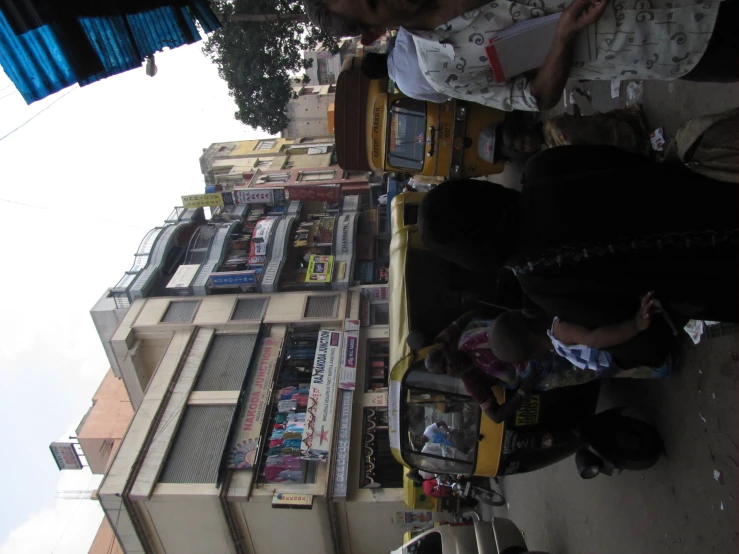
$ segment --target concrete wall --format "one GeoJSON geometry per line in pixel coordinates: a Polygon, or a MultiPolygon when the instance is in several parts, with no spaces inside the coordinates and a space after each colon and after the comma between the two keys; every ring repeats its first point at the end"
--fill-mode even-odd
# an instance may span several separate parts
{"type": "Polygon", "coordinates": [[[125,554],[117,540],[113,532],[113,530],[109,522],[106,518],[103,518],[101,524],[90,548],[87,554],[125,554]]]}

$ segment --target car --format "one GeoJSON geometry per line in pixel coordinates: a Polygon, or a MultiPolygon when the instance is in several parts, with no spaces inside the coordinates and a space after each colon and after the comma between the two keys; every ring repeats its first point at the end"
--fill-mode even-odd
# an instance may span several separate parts
{"type": "Polygon", "coordinates": [[[458,523],[448,523],[439,525],[424,531],[390,554],[547,554],[543,552],[535,552],[528,550],[523,534],[511,520],[499,517],[495,517],[492,522],[458,523]]]}

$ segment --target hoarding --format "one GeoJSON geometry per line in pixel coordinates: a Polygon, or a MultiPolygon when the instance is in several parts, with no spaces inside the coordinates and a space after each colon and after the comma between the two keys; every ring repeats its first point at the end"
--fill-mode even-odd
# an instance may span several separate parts
{"type": "Polygon", "coordinates": [[[337,186],[303,185],[291,185],[288,190],[289,197],[291,201],[301,200],[304,201],[316,201],[334,203],[338,203],[341,195],[341,188],[337,186]]]}
{"type": "Polygon", "coordinates": [[[234,191],[236,196],[236,203],[241,204],[259,203],[266,204],[271,204],[275,202],[275,194],[274,189],[258,188],[252,188],[250,189],[239,189],[234,191]]]}
{"type": "Polygon", "coordinates": [[[183,207],[190,209],[192,208],[207,207],[215,207],[224,206],[224,202],[222,193],[218,192],[216,193],[199,194],[189,195],[183,195],[181,198],[183,207]]]}
{"type": "Polygon", "coordinates": [[[337,382],[341,351],[341,332],[321,329],[319,332],[307,408],[306,418],[301,445],[301,456],[306,459],[328,461],[332,437],[334,412],[336,406],[337,382]]]}
{"type": "Polygon", "coordinates": [[[245,271],[221,272],[211,274],[209,281],[211,288],[226,288],[238,286],[247,286],[256,284],[256,270],[243,270],[245,271]]]}
{"type": "Polygon", "coordinates": [[[80,460],[74,443],[53,442],[50,445],[51,452],[60,470],[72,469],[73,470],[80,470],[83,466],[80,460]]]}
{"type": "Polygon", "coordinates": [[[327,283],[331,281],[334,261],[334,256],[329,256],[311,255],[309,261],[308,268],[305,279],[305,282],[310,283],[327,283]]]}

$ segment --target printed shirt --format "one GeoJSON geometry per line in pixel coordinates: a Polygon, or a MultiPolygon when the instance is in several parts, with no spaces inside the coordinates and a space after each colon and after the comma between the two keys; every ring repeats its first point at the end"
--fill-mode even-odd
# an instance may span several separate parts
{"type": "MultiPolygon", "coordinates": [[[[401,26],[398,30],[394,47],[388,57],[387,63],[389,76],[407,97],[439,103],[445,102],[448,98],[436,91],[432,84],[428,82],[424,75],[419,68],[418,59],[413,36],[401,26]]],[[[378,203],[383,204],[381,195],[378,203]]],[[[385,204],[387,196],[385,195],[385,204]]]]}
{"type": "MultiPolygon", "coordinates": [[[[675,79],[688,74],[696,65],[705,51],[713,31],[720,2],[715,0],[696,1],[688,0],[612,0],[596,24],[596,53],[594,61],[574,58],[569,77],[578,80],[675,79]]],[[[496,32],[526,20],[562,11],[572,0],[523,0],[519,3],[508,0],[496,0],[483,7],[463,14],[432,31],[409,30],[414,36],[419,66],[431,85],[441,94],[490,106],[506,111],[519,110],[538,111],[537,99],[531,94],[531,78],[521,75],[503,83],[495,83],[484,48],[496,32]]],[[[587,40],[582,32],[578,40],[587,40]]]]}
{"type": "Polygon", "coordinates": [[[484,319],[474,319],[464,329],[458,342],[458,350],[467,352],[471,356],[476,367],[486,374],[498,380],[502,386],[515,387],[518,381],[517,375],[520,369],[513,365],[499,360],[494,356],[489,337],[489,331],[492,321],[484,319]]]}
{"type": "Polygon", "coordinates": [[[612,355],[608,352],[595,349],[585,345],[569,345],[562,342],[554,336],[553,331],[554,326],[559,320],[559,318],[555,318],[552,325],[552,329],[547,332],[556,353],[567,360],[575,366],[581,369],[590,370],[597,372],[601,372],[611,369],[613,364],[612,355]]]}

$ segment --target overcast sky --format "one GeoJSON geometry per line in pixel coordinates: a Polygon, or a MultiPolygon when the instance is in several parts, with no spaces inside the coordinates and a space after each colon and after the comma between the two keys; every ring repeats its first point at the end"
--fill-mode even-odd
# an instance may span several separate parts
{"type": "MultiPolygon", "coordinates": [[[[158,74],[150,79],[141,68],[72,91],[19,130],[0,140],[0,226],[3,238],[0,284],[2,303],[0,310],[0,432],[6,453],[0,478],[2,504],[0,508],[0,554],[76,554],[86,552],[103,515],[96,501],[55,499],[56,490],[94,489],[100,480],[86,470],[59,472],[48,449],[49,443],[71,434],[91,404],[91,398],[109,366],[88,311],[107,288],[113,286],[133,262],[133,255],[146,231],[162,223],[183,194],[204,191],[198,160],[203,148],[215,142],[265,137],[265,132],[250,129],[232,118],[236,109],[214,65],[200,52],[202,42],[156,55],[158,74]]],[[[0,73],[0,138],[13,130],[70,90],[27,106],[4,73],[0,73]]]]}

